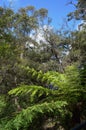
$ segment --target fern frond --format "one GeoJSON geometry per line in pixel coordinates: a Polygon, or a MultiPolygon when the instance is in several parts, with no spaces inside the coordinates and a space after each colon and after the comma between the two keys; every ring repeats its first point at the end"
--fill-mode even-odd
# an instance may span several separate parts
{"type": "Polygon", "coordinates": [[[24,95],[28,95],[32,98],[31,99],[32,102],[37,94],[37,98],[41,97],[43,95],[47,96],[46,97],[50,95],[53,95],[55,93],[51,91],[53,90],[51,90],[47,88],[41,87],[43,86],[30,85],[31,86],[27,85],[21,85],[21,86],[9,91],[9,93],[7,94],[12,95],[19,96],[24,95]]]}
{"type": "Polygon", "coordinates": [[[10,121],[13,123],[11,125],[15,127],[13,128],[19,130],[21,128],[28,127],[33,121],[35,119],[40,116],[43,116],[47,114],[51,113],[55,114],[53,113],[57,113],[57,118],[58,116],[63,117],[66,113],[65,109],[64,109],[67,104],[65,101],[57,101],[55,102],[47,103],[47,102],[40,104],[29,107],[27,109],[23,109],[20,113],[21,114],[19,114],[15,117],[13,121],[10,121]]]}
{"type": "Polygon", "coordinates": [[[36,71],[35,69],[31,68],[30,69],[27,65],[27,67],[21,66],[22,69],[26,71],[27,71],[28,75],[31,74],[31,75],[34,80],[34,76],[36,81],[37,81],[49,83],[53,83],[53,85],[57,86],[55,85],[62,86],[63,85],[65,81],[66,81],[65,76],[64,74],[61,74],[57,72],[49,71],[46,73],[41,72],[43,71],[36,71]]]}

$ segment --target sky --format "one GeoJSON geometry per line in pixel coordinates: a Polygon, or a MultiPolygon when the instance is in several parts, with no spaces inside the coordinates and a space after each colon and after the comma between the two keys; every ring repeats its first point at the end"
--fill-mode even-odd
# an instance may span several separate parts
{"type": "MultiPolygon", "coordinates": [[[[51,19],[52,17],[52,25],[54,28],[58,28],[60,26],[64,23],[64,19],[68,18],[67,17],[67,14],[73,11],[74,11],[74,7],[71,5],[66,4],[71,0],[0,0],[0,6],[8,6],[10,1],[11,3],[11,7],[15,10],[19,8],[29,6],[27,5],[32,5],[37,9],[44,8],[48,9],[48,14],[51,19]]],[[[71,22],[70,23],[71,25],[71,22]]]]}

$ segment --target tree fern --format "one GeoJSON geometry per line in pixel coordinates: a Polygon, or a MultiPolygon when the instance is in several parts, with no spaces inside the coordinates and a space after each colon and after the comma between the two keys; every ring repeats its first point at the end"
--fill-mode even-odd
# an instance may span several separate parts
{"type": "MultiPolygon", "coordinates": [[[[37,85],[29,85],[31,84],[26,85],[22,84],[18,87],[10,91],[9,90],[9,95],[14,95],[14,97],[17,96],[20,98],[23,94],[23,96],[28,95],[29,98],[27,99],[29,100],[28,107],[24,108],[22,106],[22,111],[18,112],[20,113],[16,116],[6,124],[6,127],[9,128],[12,126],[17,130],[24,129],[26,130],[34,121],[38,120],[39,121],[41,116],[43,117],[47,116],[47,118],[51,115],[53,115],[53,118],[57,118],[60,122],[60,117],[61,119],[61,120],[66,119],[64,115],[65,115],[68,113],[69,113],[70,104],[75,104],[80,101],[81,101],[82,93],[85,94],[86,92],[86,90],[83,89],[80,80],[79,72],[76,66],[70,66],[65,70],[65,74],[61,74],[57,72],[52,72],[52,71],[44,73],[41,71],[37,71],[32,68],[26,67],[20,67],[28,73],[29,76],[29,73],[31,77],[33,80],[35,76],[35,81],[39,84],[43,84],[43,86],[37,85]],[[56,90],[50,89],[46,87],[46,83],[47,85],[52,84],[54,85],[52,86],[58,87],[58,90],[56,90]],[[12,124],[9,127],[8,126],[8,124],[12,124]],[[37,99],[37,102],[35,102],[35,99],[37,99]],[[69,107],[63,107],[67,105],[69,107]],[[43,98],[40,98],[41,97],[43,98]]],[[[73,105],[72,108],[70,109],[73,109],[73,105]]],[[[35,123],[34,125],[36,125],[35,123]]],[[[22,100],[23,102],[23,99],[22,100]]]]}

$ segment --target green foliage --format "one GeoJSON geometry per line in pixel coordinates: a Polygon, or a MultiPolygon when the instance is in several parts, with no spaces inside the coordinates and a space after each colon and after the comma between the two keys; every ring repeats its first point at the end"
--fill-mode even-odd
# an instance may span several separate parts
{"type": "MultiPolygon", "coordinates": [[[[21,96],[28,95],[29,99],[29,107],[21,111],[19,115],[15,116],[17,117],[12,121],[14,125],[15,124],[14,127],[17,126],[16,130],[17,128],[22,128],[22,127],[24,123],[25,125],[26,119],[28,123],[26,123],[25,127],[29,127],[28,124],[30,123],[31,126],[31,122],[34,122],[34,120],[39,119],[40,112],[42,116],[42,117],[48,113],[49,115],[53,115],[53,119],[55,115],[53,114],[57,113],[56,116],[58,119],[58,114],[59,112],[57,108],[57,106],[60,107],[61,113],[59,119],[60,121],[60,117],[62,118],[63,108],[61,111],[61,106],[59,106],[59,102],[62,104],[67,103],[68,108],[65,109],[67,113],[69,113],[69,109],[71,105],[72,103],[72,105],[82,101],[82,94],[86,95],[86,90],[84,89],[83,88],[81,82],[78,68],[74,64],[74,66],[67,67],[66,71],[65,69],[65,74],[61,74],[57,72],[51,72],[42,73],[42,71],[37,72],[37,71],[28,67],[24,68],[25,67],[21,67],[26,70],[27,70],[28,74],[31,74],[32,78],[35,76],[35,78],[39,84],[39,80],[42,84],[44,83],[48,84],[51,83],[56,86],[60,85],[59,86],[58,90],[55,90],[47,88],[42,86],[30,85],[19,85],[21,86],[14,89],[9,92],[10,95],[18,96],[20,98],[21,96]],[[17,121],[15,122],[19,124],[17,124],[16,125],[14,121],[17,121]],[[24,115],[28,116],[24,118],[24,115]],[[44,105],[48,104],[47,105],[47,106],[44,105]],[[34,115],[37,114],[39,115],[34,115]],[[33,111],[34,109],[34,113],[33,111]],[[57,109],[54,109],[55,108],[57,109]],[[55,112],[56,111],[58,112],[55,112]],[[25,112],[27,113],[24,113],[25,112]],[[53,113],[54,112],[56,113],[53,113]],[[32,113],[34,114],[31,114],[32,113]]],[[[71,107],[71,111],[73,108],[74,107],[71,107]]],[[[64,119],[65,120],[66,120],[65,116],[64,119]]]]}
{"type": "MultiPolygon", "coordinates": [[[[45,24],[49,24],[48,10],[42,8],[37,10],[32,6],[28,6],[28,7],[20,9],[16,12],[9,8],[3,9],[5,8],[0,7],[0,63],[0,95],[1,93],[0,100],[0,129],[3,130],[29,130],[27,129],[34,130],[44,130],[44,124],[47,124],[47,120],[50,119],[54,120],[54,125],[59,122],[64,129],[68,130],[72,127],[69,126],[72,119],[71,117],[76,115],[75,109],[79,105],[81,105],[80,114],[82,118],[84,114],[85,119],[86,117],[86,58],[86,33],[85,28],[81,31],[76,31],[69,34],[65,31],[64,34],[58,34],[53,31],[46,30],[44,33],[45,40],[47,41],[38,43],[29,36],[34,32],[36,36],[37,30],[45,24]],[[66,51],[70,53],[68,55],[62,54],[67,52],[66,51]],[[31,49],[30,44],[34,45],[31,49]],[[26,43],[28,44],[26,49],[26,43]],[[73,116],[73,110],[75,113],[73,116]],[[64,125],[68,123],[68,126],[64,125]]],[[[86,11],[84,12],[80,10],[85,7],[85,0],[78,0],[76,5],[77,10],[69,15],[69,18],[74,17],[77,19],[81,19],[85,20],[85,15],[86,11]]]]}
{"type": "Polygon", "coordinates": [[[69,20],[73,19],[74,18],[77,20],[86,20],[86,9],[85,11],[86,5],[86,1],[84,0],[75,0],[77,1],[72,1],[74,2],[70,1],[70,5],[71,3],[74,7],[75,5],[76,10],[75,11],[68,14],[69,20]]]}
{"type": "Polygon", "coordinates": [[[64,86],[63,85],[66,81],[66,76],[63,74],[53,71],[49,71],[45,73],[40,70],[41,71],[36,71],[36,70],[27,66],[28,67],[21,66],[19,67],[23,69],[22,70],[26,71],[29,76],[30,74],[30,76],[33,80],[34,78],[37,83],[38,81],[38,84],[44,85],[45,88],[45,85],[49,84],[47,85],[52,84],[57,87],[59,86],[60,87],[64,86]]]}
{"type": "Polygon", "coordinates": [[[9,60],[12,60],[14,57],[16,60],[15,56],[17,52],[15,46],[13,45],[8,44],[10,43],[0,43],[0,58],[3,62],[3,57],[5,61],[6,60],[9,58],[9,60]]]}
{"type": "Polygon", "coordinates": [[[31,99],[32,102],[33,100],[34,102],[35,98],[39,98],[43,95],[45,95],[45,97],[46,97],[53,94],[52,91],[47,88],[45,88],[41,86],[29,85],[30,86],[26,85],[22,85],[19,87],[9,91],[9,95],[21,96],[22,95],[29,95],[31,99]]]}
{"type": "Polygon", "coordinates": [[[57,118],[59,115],[61,118],[64,117],[66,112],[65,109],[63,110],[67,104],[65,101],[59,101],[55,102],[47,103],[47,102],[40,104],[29,107],[28,108],[21,111],[20,114],[17,115],[14,119],[15,120],[12,120],[9,124],[9,122],[7,123],[6,128],[7,129],[11,129],[9,128],[19,130],[22,128],[27,128],[29,127],[29,123],[30,125],[33,121],[35,117],[37,120],[37,117],[42,116],[43,116],[49,113],[53,113],[54,115],[57,114],[57,118]],[[9,125],[10,124],[10,127],[9,125]]]}
{"type": "Polygon", "coordinates": [[[71,46],[72,48],[69,54],[70,58],[70,60],[73,62],[71,63],[75,62],[78,62],[78,64],[83,64],[85,62],[86,58],[86,48],[85,50],[86,46],[86,39],[85,34],[86,36],[86,31],[83,29],[84,30],[72,32],[71,36],[72,38],[71,46]]]}
{"type": "Polygon", "coordinates": [[[6,103],[4,95],[0,96],[0,115],[2,111],[6,105],[6,103]]]}

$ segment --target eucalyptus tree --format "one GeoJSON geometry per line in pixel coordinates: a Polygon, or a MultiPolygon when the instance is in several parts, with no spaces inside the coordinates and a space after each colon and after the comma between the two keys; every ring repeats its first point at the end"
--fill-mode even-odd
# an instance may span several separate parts
{"type": "Polygon", "coordinates": [[[70,12],[68,15],[70,21],[73,17],[74,18],[77,20],[86,20],[86,1],[84,0],[79,0],[73,1],[74,0],[70,1],[70,5],[71,3],[75,8],[74,12],[70,12]]]}
{"type": "Polygon", "coordinates": [[[13,10],[9,9],[11,8],[6,8],[0,7],[0,42],[4,42],[4,41],[8,42],[12,42],[12,37],[13,39],[12,35],[13,37],[12,31],[14,20],[14,14],[13,10]]]}
{"type": "Polygon", "coordinates": [[[75,11],[70,13],[69,15],[68,13],[68,19],[70,20],[74,19],[78,20],[82,20],[83,22],[83,24],[80,23],[78,26],[78,30],[75,30],[77,31],[71,33],[71,41],[72,39],[71,44],[71,49],[70,54],[71,60],[76,61],[74,62],[79,62],[80,64],[84,64],[82,63],[86,64],[85,62],[86,58],[86,51],[85,47],[86,49],[86,44],[85,40],[86,42],[86,36],[85,38],[86,32],[86,28],[85,24],[86,18],[86,1],[84,0],[76,0],[78,1],[73,2],[75,1],[70,2],[71,4],[75,6],[75,11]],[[81,28],[83,29],[79,29],[79,27],[81,28]]]}

